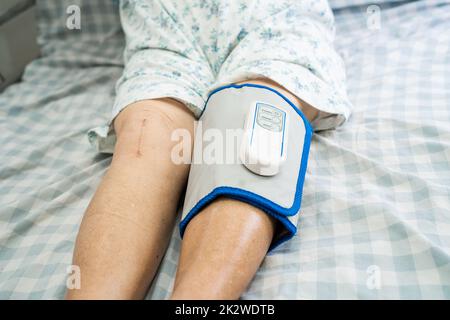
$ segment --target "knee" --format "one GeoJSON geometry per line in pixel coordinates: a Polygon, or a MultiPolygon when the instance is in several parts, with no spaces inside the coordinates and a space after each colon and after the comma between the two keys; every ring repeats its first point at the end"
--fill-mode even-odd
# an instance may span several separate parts
{"type": "Polygon", "coordinates": [[[194,117],[183,104],[166,98],[161,100],[153,100],[138,102],[129,106],[118,115],[114,122],[114,127],[117,137],[117,142],[115,150],[116,157],[124,155],[140,158],[152,153],[163,153],[170,150],[173,146],[172,136],[175,130],[187,130],[192,137],[194,125],[194,117]]]}
{"type": "Polygon", "coordinates": [[[147,123],[151,123],[153,128],[157,128],[160,131],[170,131],[179,128],[184,128],[189,129],[193,128],[194,119],[192,115],[183,104],[172,99],[160,99],[156,100],[150,100],[138,102],[131,105],[124,109],[117,117],[114,122],[114,128],[118,137],[124,134],[132,132],[140,131],[147,123]]]}

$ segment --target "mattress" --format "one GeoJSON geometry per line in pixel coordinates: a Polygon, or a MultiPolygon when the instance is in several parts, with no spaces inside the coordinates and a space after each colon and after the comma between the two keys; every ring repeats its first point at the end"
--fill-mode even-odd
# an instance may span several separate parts
{"type": "MultiPolygon", "coordinates": [[[[450,0],[381,3],[375,8],[377,23],[370,22],[367,5],[336,9],[336,46],[346,64],[349,96],[354,106],[351,119],[337,130],[321,132],[313,136],[298,228],[298,235],[269,254],[242,298],[255,299],[450,299],[450,32],[450,0]]],[[[114,85],[122,71],[121,39],[79,51],[83,43],[74,44],[73,52],[63,45],[27,66],[22,82],[10,86],[0,97],[0,299],[59,299],[63,297],[75,239],[84,210],[111,161],[110,156],[98,154],[91,148],[86,135],[88,129],[107,122],[114,97],[114,85]]],[[[167,299],[173,285],[181,242],[175,229],[167,253],[147,295],[148,299],[167,299]]]]}

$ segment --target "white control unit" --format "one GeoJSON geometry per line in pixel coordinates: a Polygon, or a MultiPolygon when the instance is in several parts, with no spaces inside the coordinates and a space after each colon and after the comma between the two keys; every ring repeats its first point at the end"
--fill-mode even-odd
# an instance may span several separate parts
{"type": "Polygon", "coordinates": [[[267,103],[256,101],[250,108],[244,126],[244,134],[240,151],[240,158],[243,165],[256,174],[264,176],[275,176],[280,170],[280,168],[287,157],[288,118],[288,114],[282,109],[267,103]]]}

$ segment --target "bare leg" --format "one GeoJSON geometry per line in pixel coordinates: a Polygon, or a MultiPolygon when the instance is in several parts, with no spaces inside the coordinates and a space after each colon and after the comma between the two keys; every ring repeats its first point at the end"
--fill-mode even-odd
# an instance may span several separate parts
{"type": "MultiPolygon", "coordinates": [[[[276,223],[267,214],[245,203],[233,200],[220,199],[214,202],[207,207],[190,222],[186,229],[182,245],[181,254],[172,299],[237,299],[249,284],[265,256],[273,238],[276,223]]],[[[300,108],[310,120],[317,116],[317,110],[303,104],[294,96],[270,80],[257,80],[250,82],[271,86],[282,92],[300,108]]]]}
{"type": "Polygon", "coordinates": [[[183,241],[179,265],[172,299],[237,299],[245,289],[253,277],[266,254],[273,237],[275,223],[268,215],[249,205],[235,200],[223,199],[216,201],[206,208],[191,221],[187,227],[183,241]]]}
{"type": "Polygon", "coordinates": [[[186,182],[189,169],[188,165],[175,165],[170,158],[170,153],[175,142],[171,142],[172,131],[177,128],[185,128],[193,132],[194,118],[184,106],[172,100],[165,99],[140,102],[126,108],[114,122],[118,138],[112,164],[98,189],[85,214],[76,243],[73,263],[81,268],[81,290],[68,290],[67,299],[126,299],[143,298],[164,253],[173,227],[179,198],[186,182]]]}

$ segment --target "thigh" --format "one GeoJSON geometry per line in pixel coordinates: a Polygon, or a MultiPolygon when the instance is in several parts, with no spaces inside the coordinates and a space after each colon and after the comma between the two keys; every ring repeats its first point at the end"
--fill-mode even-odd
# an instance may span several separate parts
{"type": "Polygon", "coordinates": [[[345,92],[345,71],[343,62],[333,47],[333,14],[326,1],[278,1],[274,4],[261,0],[261,4],[253,13],[255,18],[250,21],[245,30],[244,36],[239,38],[223,63],[216,81],[217,86],[233,82],[260,77],[268,78],[285,88],[299,98],[304,106],[310,110],[315,109],[319,112],[305,112],[316,130],[330,129],[343,123],[349,117],[351,105],[345,92]]]}

